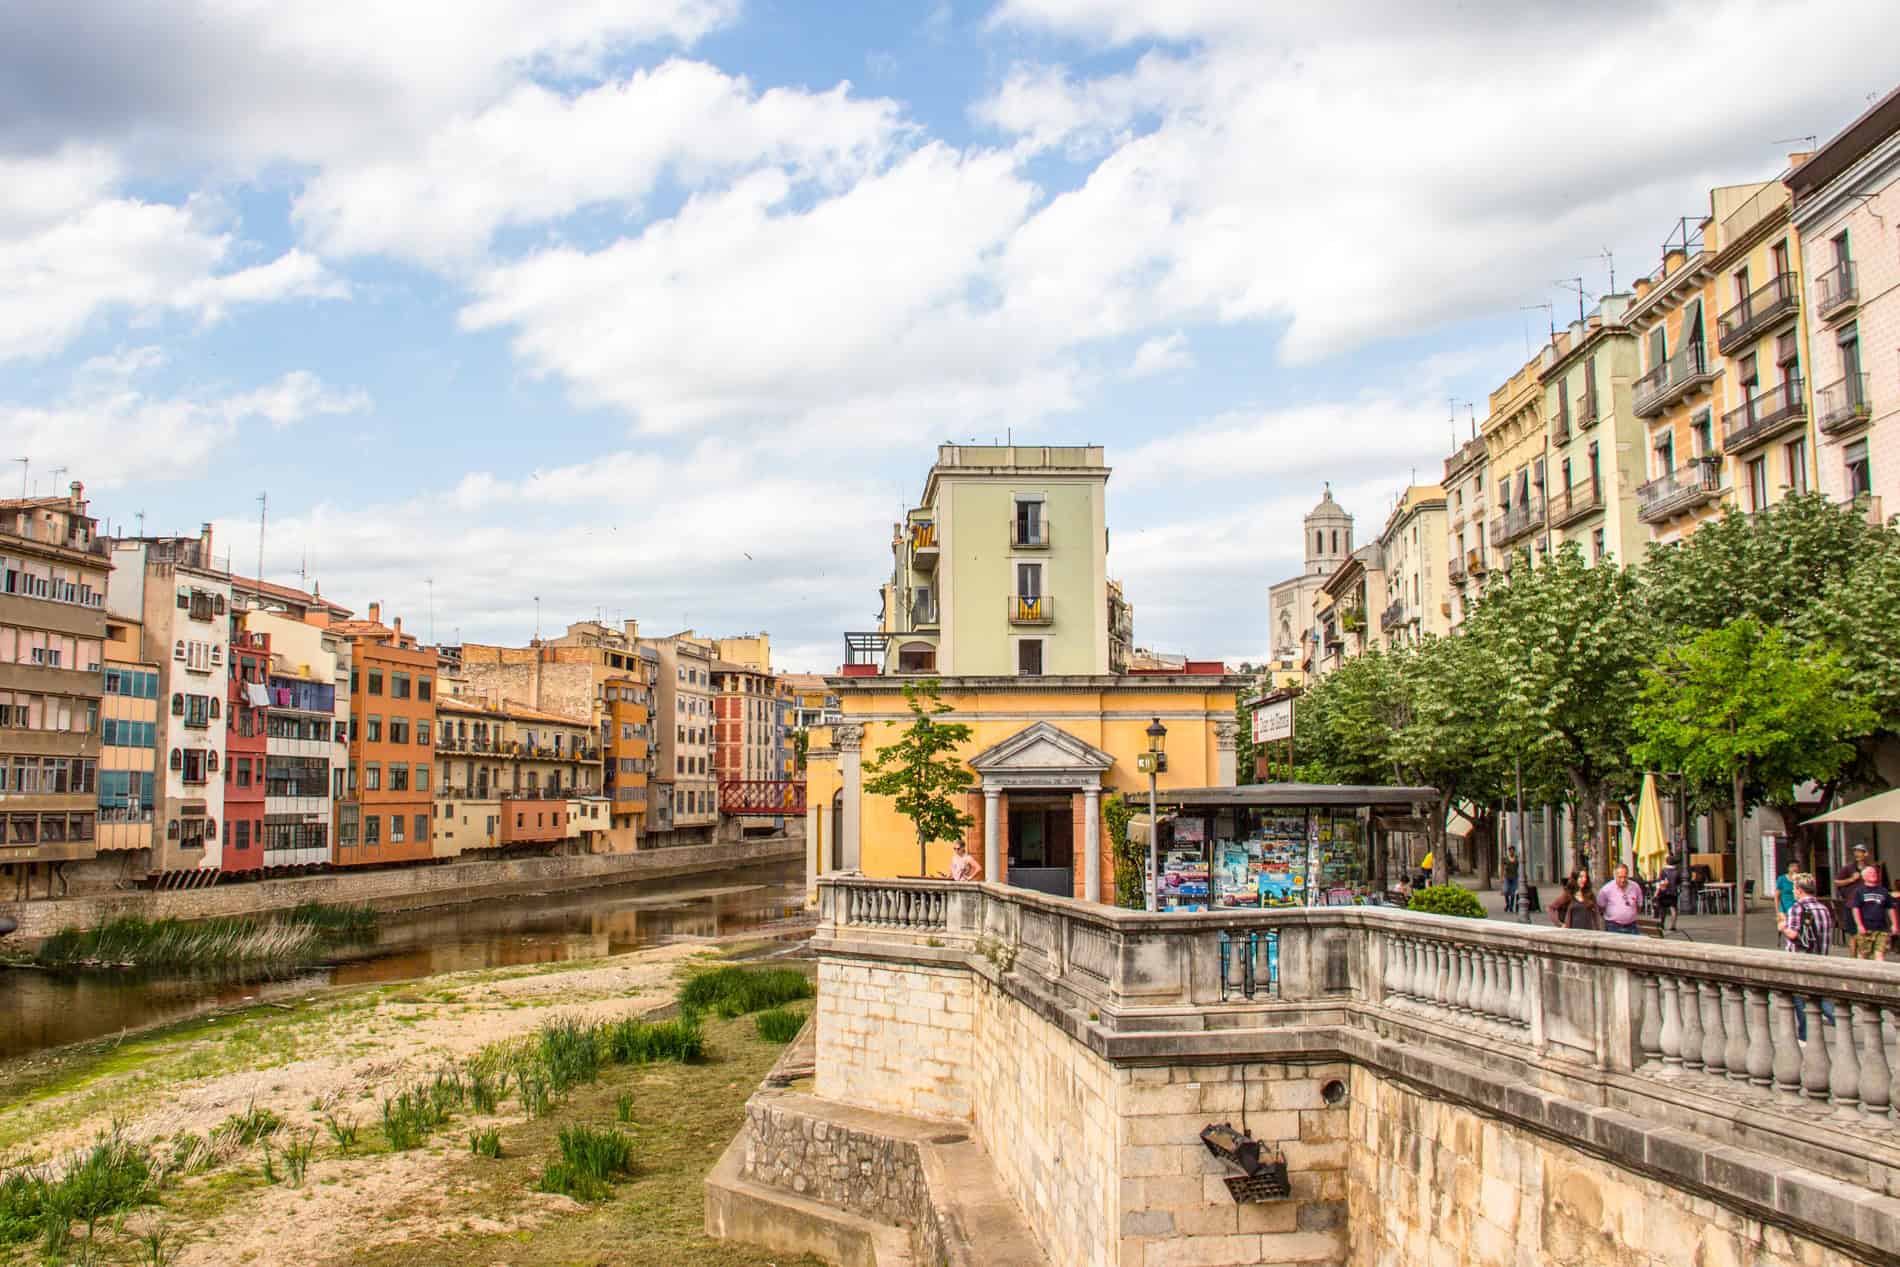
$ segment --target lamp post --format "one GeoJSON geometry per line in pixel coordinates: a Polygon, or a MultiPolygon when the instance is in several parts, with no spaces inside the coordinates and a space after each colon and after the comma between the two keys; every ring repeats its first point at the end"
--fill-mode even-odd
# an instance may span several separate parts
{"type": "Polygon", "coordinates": [[[1148,750],[1143,755],[1149,778],[1149,808],[1150,812],[1149,835],[1149,871],[1146,900],[1146,909],[1151,912],[1158,910],[1158,819],[1156,803],[1158,773],[1166,769],[1165,743],[1166,729],[1156,716],[1146,730],[1149,743],[1148,750]]]}

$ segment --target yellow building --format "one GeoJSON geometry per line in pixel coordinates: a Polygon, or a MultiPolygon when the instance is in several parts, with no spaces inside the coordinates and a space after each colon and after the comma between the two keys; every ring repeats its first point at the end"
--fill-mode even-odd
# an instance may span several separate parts
{"type": "Polygon", "coordinates": [[[1544,413],[1544,392],[1539,377],[1541,365],[1551,351],[1547,351],[1529,361],[1490,394],[1488,414],[1481,428],[1489,473],[1491,514],[1488,524],[1488,540],[1494,562],[1508,572],[1518,554],[1526,551],[1534,561],[1548,553],[1550,542],[1546,516],[1548,437],[1544,413]]]}
{"type": "Polygon", "coordinates": [[[1388,648],[1412,644],[1429,635],[1443,636],[1449,632],[1453,606],[1447,587],[1443,556],[1447,518],[1445,489],[1439,485],[1413,485],[1407,488],[1392,510],[1378,540],[1384,565],[1384,587],[1379,620],[1380,640],[1388,648]]]}
{"type": "Polygon", "coordinates": [[[896,673],[1071,675],[1111,673],[1111,595],[1106,570],[1105,490],[1110,471],[1098,446],[989,446],[941,444],[918,507],[892,530],[893,571],[882,590],[883,614],[879,631],[847,646],[857,663],[896,673]]]}
{"type": "Polygon", "coordinates": [[[1589,562],[1612,558],[1625,565],[1641,562],[1650,537],[1638,516],[1637,488],[1645,481],[1645,425],[1632,409],[1632,387],[1638,371],[1637,339],[1625,321],[1631,300],[1628,295],[1607,295],[1585,319],[1573,324],[1543,359],[1541,375],[1550,430],[1548,517],[1553,543],[1576,542],[1589,562]]]}
{"type": "Polygon", "coordinates": [[[581,852],[607,852],[606,820],[601,817],[603,774],[597,732],[591,723],[499,699],[476,700],[444,695],[437,699],[433,798],[435,806],[435,857],[455,856],[472,850],[551,845],[573,841],[581,852]]]}
{"type": "Polygon", "coordinates": [[[716,659],[743,666],[763,674],[772,674],[770,635],[763,630],[756,634],[747,634],[712,639],[716,659]]]}
{"type": "Polygon", "coordinates": [[[1447,594],[1451,607],[1447,626],[1454,630],[1461,626],[1482,590],[1488,570],[1486,491],[1489,469],[1485,440],[1476,435],[1445,460],[1443,487],[1446,493],[1447,594]]]}
{"type": "MultiPolygon", "coordinates": [[[[103,693],[100,705],[101,746],[98,779],[97,852],[127,856],[150,849],[152,841],[159,665],[142,657],[142,630],[136,621],[109,617],[106,626],[103,693]]],[[[144,859],[137,860],[137,875],[145,873],[144,859]]]]}

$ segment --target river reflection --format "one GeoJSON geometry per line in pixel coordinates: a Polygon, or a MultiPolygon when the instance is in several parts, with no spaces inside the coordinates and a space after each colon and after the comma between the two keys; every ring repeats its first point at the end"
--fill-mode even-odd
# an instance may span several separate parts
{"type": "Polygon", "coordinates": [[[375,942],[339,951],[337,963],[273,980],[234,982],[187,976],[139,976],[123,973],[59,974],[28,970],[0,971],[0,1060],[181,1018],[232,1004],[292,997],[326,987],[414,980],[465,970],[538,964],[615,955],[667,941],[725,936],[802,914],[804,901],[803,866],[795,861],[662,881],[543,895],[509,895],[466,906],[383,915],[375,942]]]}

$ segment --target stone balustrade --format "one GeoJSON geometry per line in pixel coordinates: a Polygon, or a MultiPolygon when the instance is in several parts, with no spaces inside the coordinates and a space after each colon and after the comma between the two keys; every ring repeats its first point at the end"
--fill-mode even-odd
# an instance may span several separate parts
{"type": "Polygon", "coordinates": [[[834,876],[819,881],[820,923],[814,946],[820,956],[969,969],[995,982],[1112,1066],[1193,1062],[1345,1059],[1716,1199],[1789,1218],[1838,1244],[1864,1247],[1900,1226],[1900,966],[1489,921],[1461,920],[1378,906],[1145,914],[997,886],[834,876]],[[1253,935],[1274,949],[1252,998],[1223,981],[1223,962],[1253,935]],[[1828,1183],[1879,1206],[1826,1210],[1816,1204],[1828,1183]],[[1859,1218],[1869,1228],[1836,1237],[1827,1221],[1859,1218]]]}

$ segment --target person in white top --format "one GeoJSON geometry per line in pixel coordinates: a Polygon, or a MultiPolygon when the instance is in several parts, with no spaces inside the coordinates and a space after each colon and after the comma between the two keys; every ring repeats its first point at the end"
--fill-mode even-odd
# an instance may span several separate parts
{"type": "Polygon", "coordinates": [[[970,855],[964,842],[959,841],[955,843],[948,877],[953,881],[978,881],[982,875],[981,865],[974,856],[970,855]]]}

